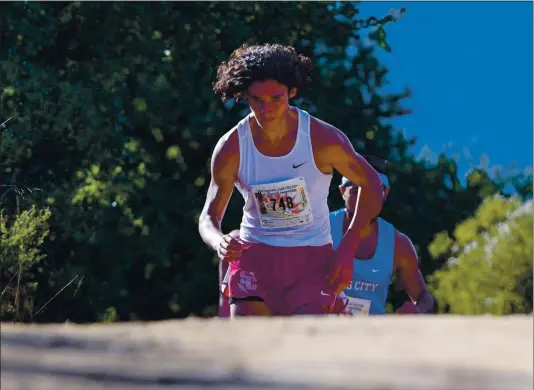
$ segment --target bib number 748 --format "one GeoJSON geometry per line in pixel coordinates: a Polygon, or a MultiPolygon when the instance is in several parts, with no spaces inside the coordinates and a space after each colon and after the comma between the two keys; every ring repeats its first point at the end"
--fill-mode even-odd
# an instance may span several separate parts
{"type": "Polygon", "coordinates": [[[294,207],[293,200],[291,197],[287,196],[286,197],[280,196],[277,205],[277,199],[273,198],[270,198],[271,206],[273,211],[286,211],[287,209],[291,209],[294,207]]]}

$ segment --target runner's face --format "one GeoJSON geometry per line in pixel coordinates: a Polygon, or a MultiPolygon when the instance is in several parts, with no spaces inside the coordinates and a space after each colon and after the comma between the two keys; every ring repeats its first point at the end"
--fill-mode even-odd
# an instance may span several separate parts
{"type": "Polygon", "coordinates": [[[256,119],[261,127],[268,127],[276,123],[285,116],[289,108],[289,99],[295,96],[296,88],[288,92],[288,89],[285,85],[273,80],[255,82],[247,89],[247,94],[249,105],[256,119]]]}
{"type": "Polygon", "coordinates": [[[349,184],[345,186],[340,186],[340,188],[341,194],[345,202],[345,206],[348,211],[353,212],[355,211],[356,202],[358,194],[358,186],[352,185],[353,184],[349,184]]]}

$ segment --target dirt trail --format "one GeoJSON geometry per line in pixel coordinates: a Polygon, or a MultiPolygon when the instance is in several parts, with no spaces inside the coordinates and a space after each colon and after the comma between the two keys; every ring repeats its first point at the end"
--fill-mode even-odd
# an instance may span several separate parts
{"type": "Polygon", "coordinates": [[[252,389],[311,390],[348,389],[377,390],[401,389],[412,390],[476,390],[533,390],[533,316],[515,316],[502,318],[437,316],[419,317],[392,317],[369,318],[318,318],[248,319],[236,321],[191,319],[150,323],[132,323],[82,326],[72,325],[14,325],[3,323],[1,331],[1,390],[73,390],[188,389],[247,390],[252,389]]]}

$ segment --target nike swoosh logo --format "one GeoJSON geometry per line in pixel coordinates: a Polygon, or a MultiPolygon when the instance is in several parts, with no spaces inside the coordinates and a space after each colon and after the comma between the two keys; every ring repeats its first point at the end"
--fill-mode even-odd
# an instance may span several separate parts
{"type": "Polygon", "coordinates": [[[331,296],[331,294],[324,293],[321,289],[321,292],[320,292],[322,296],[331,296]]]}
{"type": "Polygon", "coordinates": [[[377,269],[372,269],[372,271],[373,273],[378,272],[380,271],[377,269]]]}
{"type": "Polygon", "coordinates": [[[293,168],[295,169],[305,164],[307,162],[303,162],[303,163],[297,165],[293,164],[293,168]]]}

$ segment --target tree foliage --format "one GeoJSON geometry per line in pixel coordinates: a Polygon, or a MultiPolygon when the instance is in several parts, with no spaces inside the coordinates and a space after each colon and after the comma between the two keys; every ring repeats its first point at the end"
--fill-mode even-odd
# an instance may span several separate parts
{"type": "Polygon", "coordinates": [[[452,239],[447,232],[439,233],[429,247],[431,253],[435,258],[442,257],[447,258],[447,265],[438,271],[430,278],[435,296],[440,304],[442,312],[448,311],[455,314],[493,314],[532,313],[532,280],[533,258],[532,236],[533,228],[532,200],[524,203],[517,197],[508,198],[493,196],[487,198],[477,210],[475,214],[456,226],[452,239]]]}
{"type": "Polygon", "coordinates": [[[38,209],[34,206],[12,217],[6,216],[0,207],[0,274],[9,279],[8,283],[2,285],[2,289],[0,305],[0,314],[19,320],[30,318],[33,312],[34,295],[38,286],[33,274],[33,270],[39,267],[42,260],[46,259],[46,254],[42,251],[41,247],[49,233],[48,220],[51,214],[48,208],[38,209]]]}

